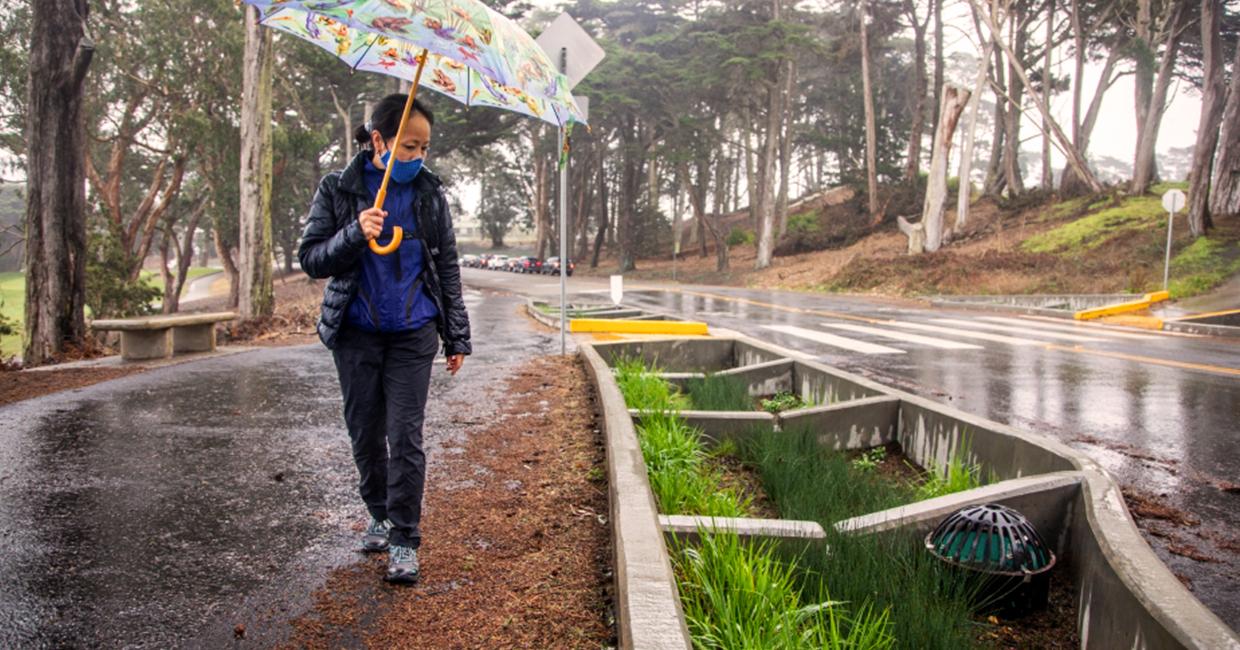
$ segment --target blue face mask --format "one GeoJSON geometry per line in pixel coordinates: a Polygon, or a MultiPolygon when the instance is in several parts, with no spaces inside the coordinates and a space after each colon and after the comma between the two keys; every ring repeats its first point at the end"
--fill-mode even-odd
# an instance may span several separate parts
{"type": "MultiPolygon", "coordinates": [[[[402,184],[409,183],[418,175],[422,168],[423,164],[423,158],[418,158],[407,161],[403,161],[397,160],[391,171],[391,179],[396,182],[402,184]]],[[[391,153],[389,150],[382,155],[381,160],[385,166],[390,165],[391,153]]]]}

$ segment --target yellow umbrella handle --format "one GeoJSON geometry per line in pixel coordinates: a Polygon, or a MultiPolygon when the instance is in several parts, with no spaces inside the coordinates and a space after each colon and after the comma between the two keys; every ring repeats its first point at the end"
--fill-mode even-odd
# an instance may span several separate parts
{"type": "MultiPolygon", "coordinates": [[[[402,139],[404,127],[410,115],[414,102],[424,67],[429,53],[424,49],[418,58],[419,64],[405,106],[396,138],[398,146],[402,139]]],[[[379,245],[375,239],[369,240],[369,248],[378,255],[385,256],[390,254],[398,249],[403,239],[403,229],[395,225],[391,241],[385,245],[379,245]]],[[[392,168],[396,160],[394,151],[393,151],[386,166],[381,186],[376,195],[375,208],[382,209],[386,196],[392,168]]]]}

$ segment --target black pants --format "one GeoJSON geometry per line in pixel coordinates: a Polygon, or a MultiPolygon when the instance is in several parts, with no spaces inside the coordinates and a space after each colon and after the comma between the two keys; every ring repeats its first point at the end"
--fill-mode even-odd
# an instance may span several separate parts
{"type": "Polygon", "coordinates": [[[415,331],[396,333],[370,333],[355,329],[342,330],[337,348],[333,352],[344,399],[344,414],[360,479],[360,494],[369,512],[376,520],[393,522],[388,541],[394,545],[418,547],[421,541],[420,524],[426,465],[423,443],[423,426],[433,360],[439,350],[436,325],[432,322],[415,331]]]}

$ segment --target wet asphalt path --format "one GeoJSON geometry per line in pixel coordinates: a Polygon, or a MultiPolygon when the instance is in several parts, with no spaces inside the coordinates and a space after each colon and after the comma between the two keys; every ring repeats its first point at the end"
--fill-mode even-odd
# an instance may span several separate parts
{"type": "MultiPolygon", "coordinates": [[[[1219,489],[1224,482],[1240,484],[1240,340],[1074,324],[1070,321],[1016,317],[1006,313],[942,310],[909,301],[728,288],[633,283],[625,293],[624,304],[702,321],[784,347],[808,357],[1003,423],[1055,437],[1099,461],[1124,485],[1153,495],[1201,520],[1201,525],[1173,539],[1149,538],[1157,553],[1175,572],[1191,581],[1194,593],[1226,622],[1240,619],[1240,552],[1220,547],[1219,543],[1240,545],[1240,494],[1219,489]],[[1203,562],[1168,552],[1168,542],[1190,545],[1219,562],[1203,562]]],[[[465,269],[465,278],[474,285],[508,289],[558,302],[558,278],[465,269]]],[[[608,301],[606,280],[573,277],[570,288],[581,300],[608,301]]]]}
{"type": "MultiPolygon", "coordinates": [[[[270,645],[288,632],[281,622],[307,609],[309,596],[331,568],[355,561],[353,526],[366,516],[355,490],[356,475],[342,421],[339,388],[329,352],[317,345],[269,349],[169,367],[0,408],[0,647],[228,647],[236,624],[248,623],[247,644],[270,645]]],[[[434,369],[426,433],[430,485],[469,479],[436,476],[436,458],[459,450],[468,432],[448,421],[463,412],[484,415],[498,399],[498,381],[525,359],[558,350],[558,338],[536,330],[517,314],[519,299],[468,291],[476,352],[456,378],[449,378],[441,362],[434,369]]]]}

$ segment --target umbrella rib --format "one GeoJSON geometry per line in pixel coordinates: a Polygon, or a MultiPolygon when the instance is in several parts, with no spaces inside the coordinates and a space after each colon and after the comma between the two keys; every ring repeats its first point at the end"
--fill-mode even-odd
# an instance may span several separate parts
{"type": "Polygon", "coordinates": [[[364,61],[365,57],[373,47],[379,38],[379,34],[372,34],[369,43],[366,48],[351,66],[351,73],[355,73],[359,65],[364,61]]]}

